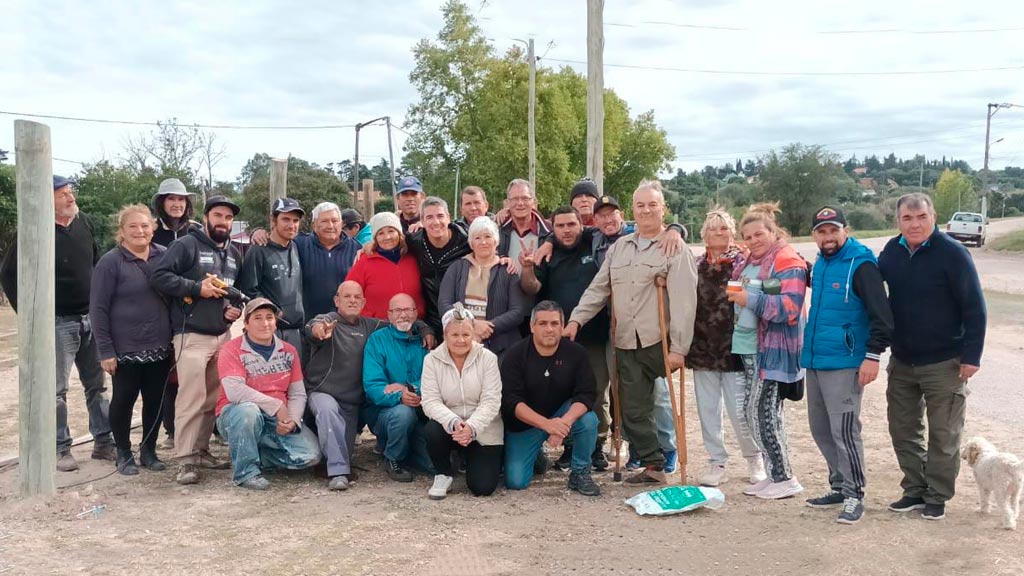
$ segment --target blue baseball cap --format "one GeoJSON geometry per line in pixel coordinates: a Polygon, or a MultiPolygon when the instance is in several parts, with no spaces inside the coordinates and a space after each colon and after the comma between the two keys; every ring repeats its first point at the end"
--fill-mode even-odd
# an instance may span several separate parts
{"type": "Polygon", "coordinates": [[[399,195],[406,191],[414,191],[418,193],[423,193],[423,188],[419,179],[413,176],[407,176],[400,179],[396,194],[399,195]]]}
{"type": "Polygon", "coordinates": [[[53,178],[53,190],[55,191],[66,186],[72,185],[72,182],[68,179],[62,176],[54,175],[53,178]]]}

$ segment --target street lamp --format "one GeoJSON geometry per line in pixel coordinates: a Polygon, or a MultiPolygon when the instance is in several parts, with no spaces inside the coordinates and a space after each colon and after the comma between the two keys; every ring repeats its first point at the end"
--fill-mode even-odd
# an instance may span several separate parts
{"type": "Polygon", "coordinates": [[[986,135],[985,142],[984,161],[982,179],[982,205],[981,210],[983,217],[987,219],[988,197],[987,185],[990,153],[990,132],[991,118],[997,113],[999,109],[1017,107],[1024,108],[1024,105],[1020,105],[1006,102],[1002,103],[991,103],[987,104],[986,135]]]}

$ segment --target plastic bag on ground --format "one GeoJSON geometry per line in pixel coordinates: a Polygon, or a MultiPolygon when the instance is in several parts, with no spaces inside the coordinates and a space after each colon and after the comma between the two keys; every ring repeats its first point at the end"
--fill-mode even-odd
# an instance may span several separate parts
{"type": "Polygon", "coordinates": [[[725,505],[725,496],[719,489],[699,486],[671,486],[637,494],[624,501],[640,515],[673,515],[705,507],[715,511],[725,505]]]}

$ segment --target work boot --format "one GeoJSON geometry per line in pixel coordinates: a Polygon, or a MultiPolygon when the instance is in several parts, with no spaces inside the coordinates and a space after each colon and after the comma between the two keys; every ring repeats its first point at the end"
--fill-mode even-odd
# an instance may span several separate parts
{"type": "Polygon", "coordinates": [[[587,496],[600,496],[601,492],[600,488],[593,480],[589,470],[571,471],[567,485],[567,489],[576,491],[581,494],[587,496]]]}
{"type": "Polygon", "coordinates": [[[344,491],[349,488],[351,483],[349,479],[346,475],[341,475],[332,477],[327,488],[332,491],[344,491]]]}
{"type": "Polygon", "coordinates": [[[79,466],[76,460],[70,451],[58,454],[58,459],[56,463],[56,468],[58,471],[67,472],[78,470],[79,466]]]}
{"type": "Polygon", "coordinates": [[[666,481],[666,475],[663,467],[657,466],[648,466],[640,472],[625,479],[624,483],[633,485],[652,484],[664,484],[666,481]]]}
{"type": "Polygon", "coordinates": [[[413,474],[404,468],[397,462],[391,459],[385,458],[385,466],[388,477],[394,481],[406,483],[413,481],[413,474]]]}
{"type": "Polygon", "coordinates": [[[134,455],[130,449],[117,449],[116,454],[116,469],[120,474],[129,476],[140,474],[135,460],[134,455]]]}
{"type": "Polygon", "coordinates": [[[91,455],[91,458],[95,460],[103,460],[116,462],[118,457],[116,448],[113,443],[98,443],[94,445],[91,455]]]}
{"type": "Polygon", "coordinates": [[[199,467],[195,464],[187,463],[189,464],[182,464],[179,468],[176,478],[176,483],[183,485],[197,484],[200,478],[199,471],[199,467]]]}
{"type": "Polygon", "coordinates": [[[262,475],[257,475],[242,482],[237,486],[250,490],[262,491],[267,489],[270,485],[269,481],[265,479],[262,475]]]}
{"type": "Polygon", "coordinates": [[[165,471],[167,468],[166,464],[158,458],[154,447],[141,446],[140,449],[139,463],[145,468],[151,471],[165,471]]]}
{"type": "Polygon", "coordinates": [[[200,462],[199,461],[199,466],[203,468],[221,470],[230,469],[230,462],[221,460],[214,456],[207,450],[200,450],[198,454],[200,462]]]}

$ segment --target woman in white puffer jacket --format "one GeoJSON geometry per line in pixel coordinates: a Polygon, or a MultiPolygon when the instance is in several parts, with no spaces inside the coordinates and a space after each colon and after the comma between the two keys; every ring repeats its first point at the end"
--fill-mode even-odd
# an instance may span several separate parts
{"type": "Polygon", "coordinates": [[[427,447],[437,473],[428,494],[431,499],[442,500],[452,485],[454,473],[450,459],[452,450],[459,450],[465,458],[467,488],[475,496],[488,496],[496,490],[502,465],[503,429],[500,411],[502,385],[496,356],[473,338],[473,315],[458,303],[442,317],[444,342],[424,358],[421,382],[422,407],[429,420],[424,431],[427,447]]]}

